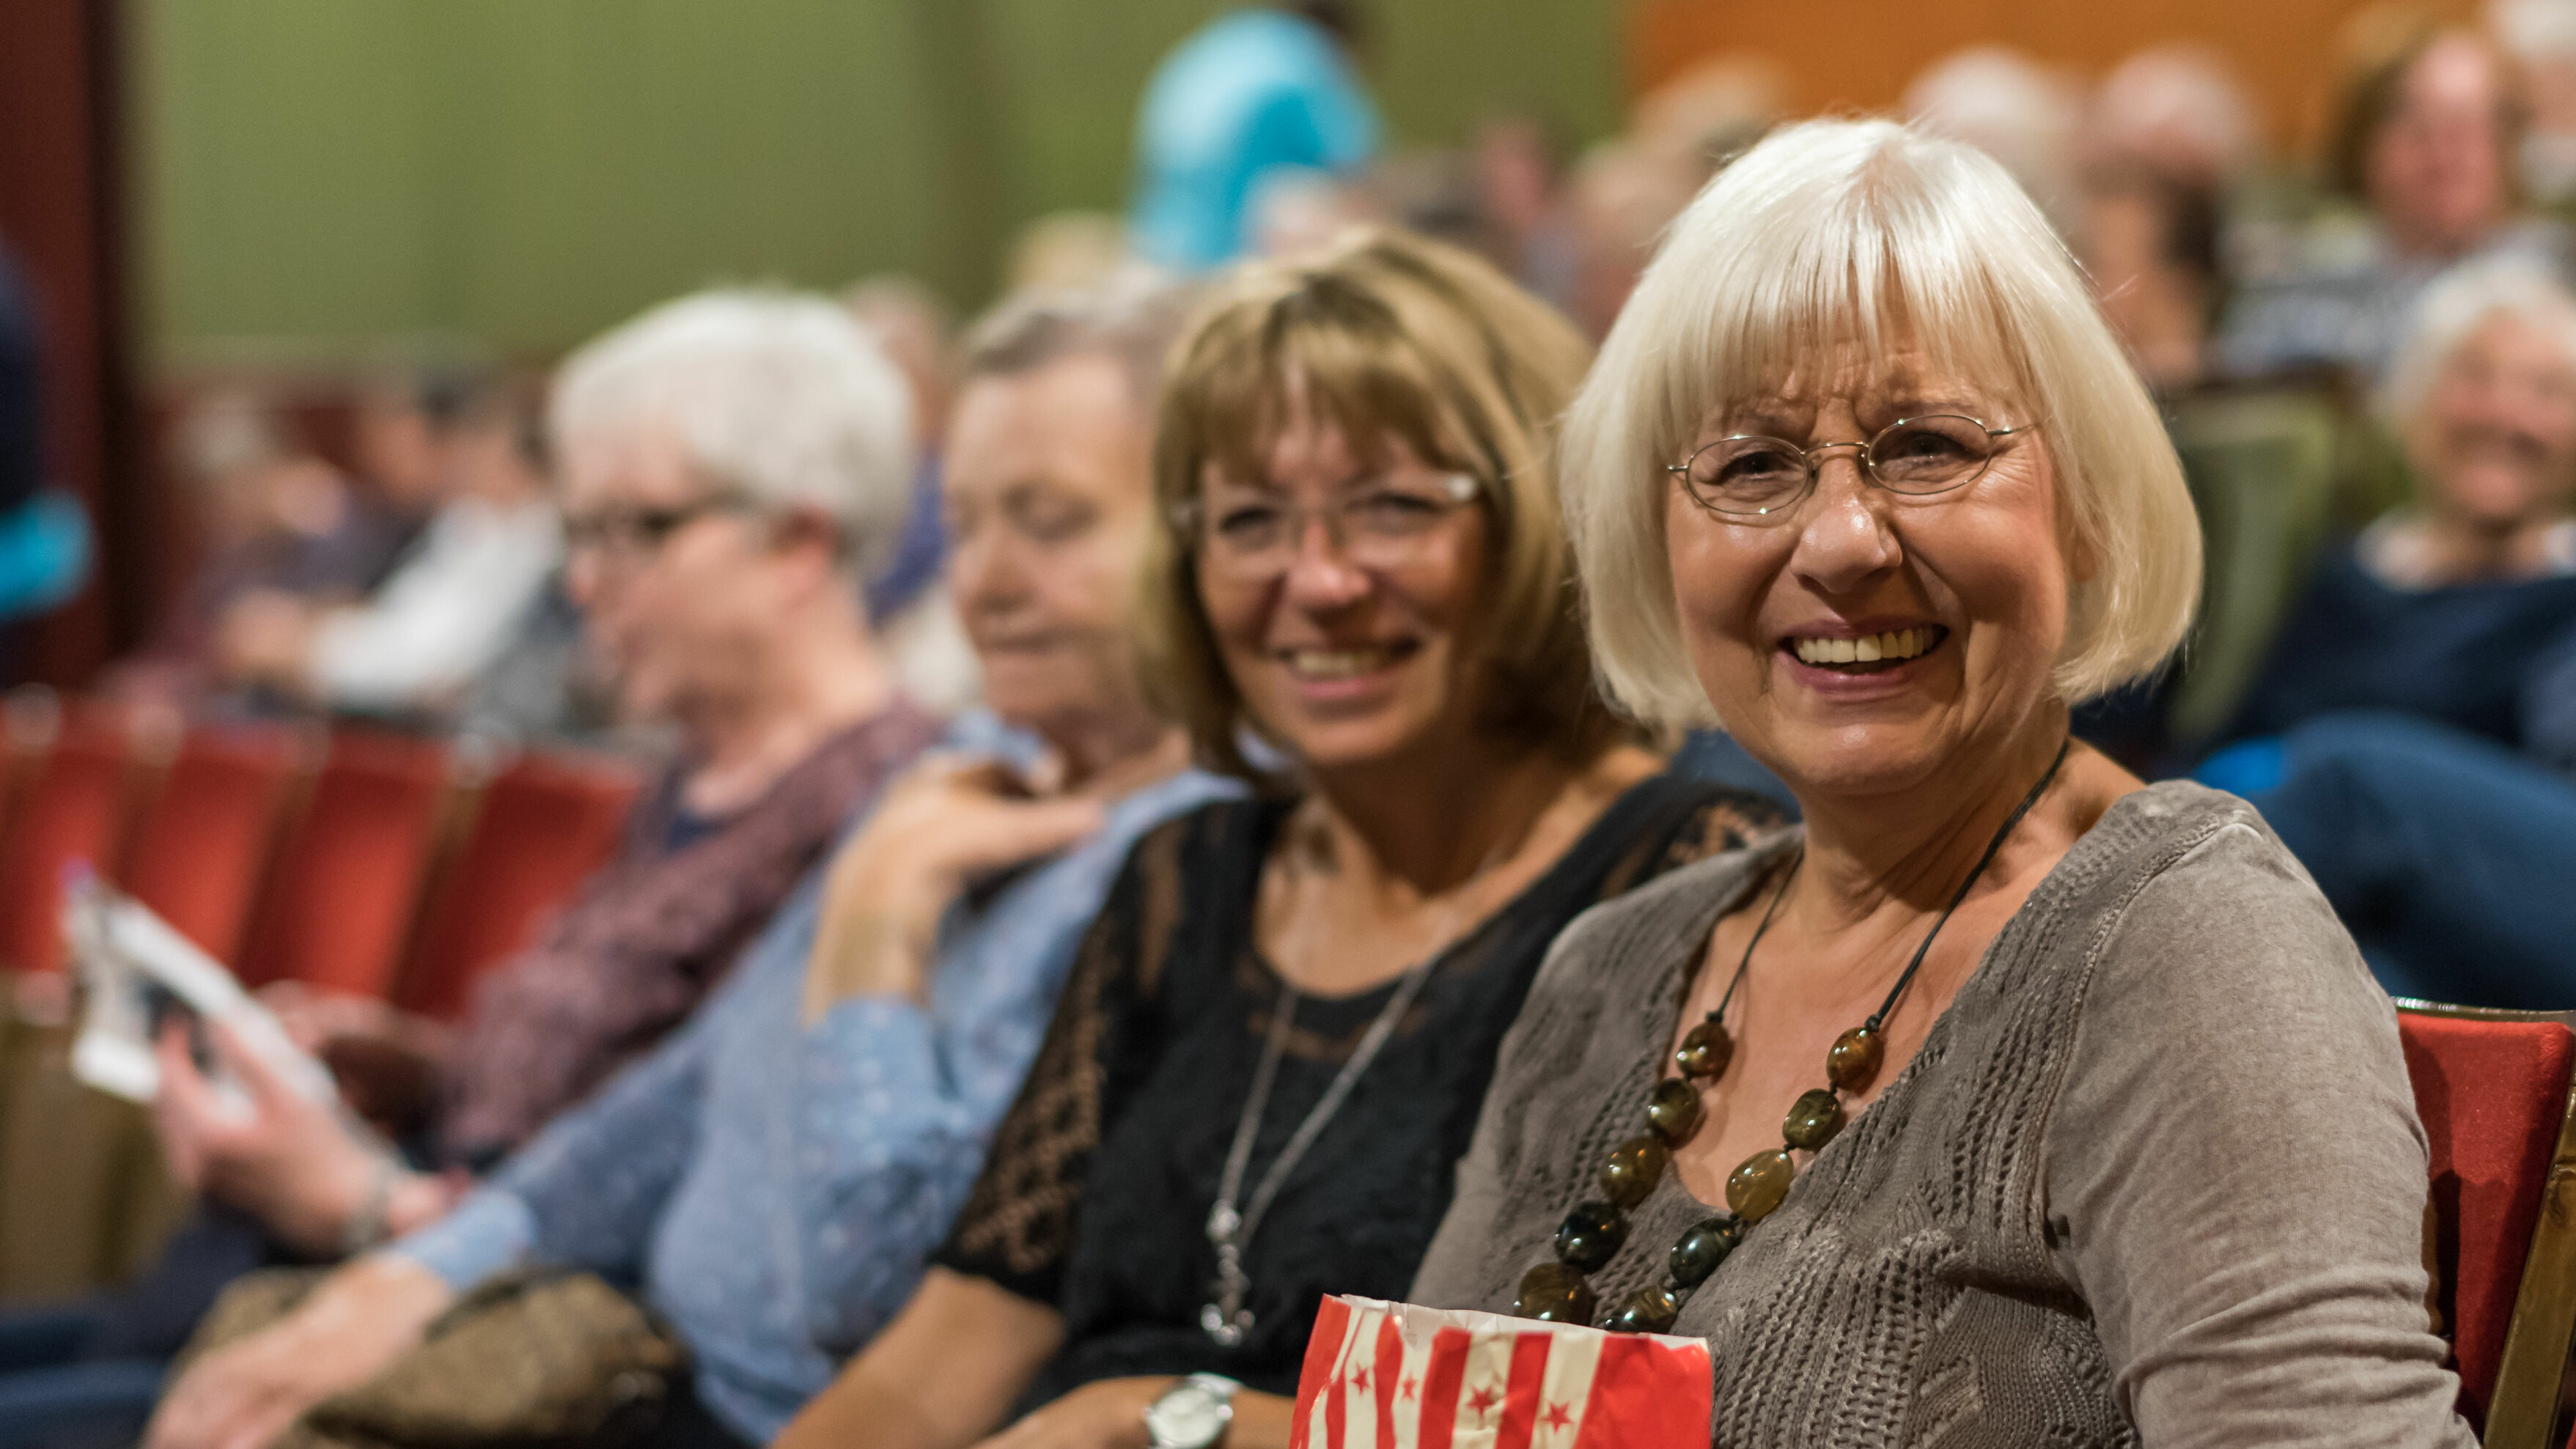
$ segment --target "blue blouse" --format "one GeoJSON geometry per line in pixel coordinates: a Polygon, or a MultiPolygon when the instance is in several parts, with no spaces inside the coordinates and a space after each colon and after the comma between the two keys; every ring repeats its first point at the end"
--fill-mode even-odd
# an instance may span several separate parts
{"type": "Polygon", "coordinates": [[[906,999],[864,996],[839,1002],[809,1031],[800,1026],[802,988],[828,867],[813,871],[696,1020],[657,1051],[543,1132],[444,1220],[393,1246],[461,1291],[511,1267],[537,1263],[587,1269],[640,1288],[690,1345],[700,1400],[734,1433],[766,1443],[905,1302],[978,1172],[988,1139],[1035,1054],[1072,955],[1135,840],[1153,825],[1237,790],[1232,783],[1192,770],[1117,801],[1098,835],[952,910],[943,927],[927,1008],[906,999]]]}

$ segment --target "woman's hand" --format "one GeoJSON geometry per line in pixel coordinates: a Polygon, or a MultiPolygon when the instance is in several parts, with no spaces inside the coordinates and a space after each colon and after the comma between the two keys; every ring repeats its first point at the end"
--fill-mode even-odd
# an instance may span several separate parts
{"type": "Polygon", "coordinates": [[[238,1095],[223,1094],[196,1066],[185,1025],[167,1024],[155,1048],[163,1078],[153,1115],[173,1179],[249,1212],[286,1243],[315,1254],[338,1253],[350,1224],[380,1191],[386,1194],[388,1228],[409,1227],[443,1212],[448,1192],[434,1180],[407,1172],[379,1149],[361,1140],[332,1104],[308,1097],[220,1021],[204,1023],[217,1055],[240,1088],[238,1095]]]}
{"type": "MultiPolygon", "coordinates": [[[[1145,1414],[1178,1380],[1170,1377],[1136,1377],[1093,1382],[1033,1412],[977,1447],[981,1449],[1148,1449],[1150,1438],[1145,1427],[1145,1414]]],[[[1221,1449],[1286,1449],[1294,1413],[1293,1399],[1246,1389],[1234,1394],[1229,1425],[1217,1442],[1221,1449]]]]}
{"type": "Polygon", "coordinates": [[[380,1256],[363,1260],[331,1276],[298,1310],[263,1332],[210,1353],[190,1367],[166,1393],[146,1432],[145,1449],[267,1449],[306,1411],[329,1396],[369,1380],[419,1342],[423,1329],[453,1301],[453,1291],[428,1271],[403,1259],[380,1256]]]}
{"type": "Polygon", "coordinates": [[[381,1000],[344,993],[316,991],[298,982],[278,982],[258,991],[258,999],[276,1016],[288,1039],[329,1067],[350,1110],[389,1136],[405,1137],[421,1127],[436,1104],[440,1066],[452,1045],[453,1032],[447,1027],[400,1010],[381,1000]]]}
{"type": "Polygon", "coordinates": [[[993,761],[937,757],[918,764],[888,791],[860,832],[841,847],[831,865],[805,991],[805,1018],[810,1025],[841,999],[864,994],[921,998],[940,917],[973,877],[1058,851],[1100,827],[1103,806],[1088,797],[1034,797],[1007,768],[993,761]]]}
{"type": "Polygon", "coordinates": [[[1151,1441],[1145,1427],[1145,1413],[1177,1380],[1171,1377],[1140,1377],[1094,1381],[1028,1414],[1001,1433],[985,1440],[980,1449],[1149,1449],[1151,1441]]]}

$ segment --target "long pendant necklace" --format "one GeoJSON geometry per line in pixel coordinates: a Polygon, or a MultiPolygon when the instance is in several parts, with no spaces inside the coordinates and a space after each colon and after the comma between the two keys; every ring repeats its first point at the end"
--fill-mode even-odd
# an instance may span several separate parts
{"type": "MultiPolygon", "coordinates": [[[[1753,1226],[1781,1205],[1797,1173],[1792,1151],[1821,1151],[1848,1121],[1841,1094],[1866,1092],[1884,1060],[1883,1031],[1942,929],[2023,818],[2047,790],[2071,748],[2071,737],[2061,744],[2046,771],[2007,817],[1921,942],[1881,1006],[1864,1024],[1843,1032],[1828,1051],[1825,1070],[1829,1086],[1805,1091],[1792,1105],[1783,1121],[1784,1148],[1759,1151],[1734,1169],[1724,1187],[1729,1211],[1698,1221],[1680,1236],[1666,1255],[1667,1282],[1646,1284],[1596,1323],[1614,1331],[1663,1332],[1675,1322],[1685,1299],[1715,1272],[1753,1226]]],[[[1646,1106],[1648,1131],[1613,1147],[1597,1176],[1603,1199],[1582,1202],[1570,1211],[1554,1235],[1554,1261],[1536,1264],[1521,1279],[1513,1311],[1521,1317],[1554,1322],[1595,1323],[1598,1302],[1588,1277],[1615,1258],[1628,1239],[1627,1213],[1651,1195],[1670,1163],[1672,1149],[1690,1140],[1705,1116],[1698,1083],[1721,1076],[1731,1060],[1734,1045],[1722,1018],[1803,861],[1803,847],[1790,864],[1745,948],[1744,955],[1717,1008],[1686,1033],[1671,1059],[1680,1076],[1659,1079],[1646,1106]]]]}
{"type": "Polygon", "coordinates": [[[1217,1273],[1200,1313],[1200,1326],[1210,1340],[1222,1347],[1238,1347],[1256,1324],[1255,1315],[1247,1305],[1251,1284],[1243,1256],[1262,1220],[1287,1178],[1344,1102],[1422,992],[1435,966],[1460,939],[1456,927],[1464,902],[1507,850],[1500,845],[1450,894],[1434,937],[1438,944],[1405,973],[1340,1070],[1255,1187],[1249,1200],[1241,1200],[1241,1188],[1280,1062],[1284,1057],[1301,995],[1284,975],[1244,1109],[1238,1123],[1204,1231],[1217,1256],[1217,1273]]]}

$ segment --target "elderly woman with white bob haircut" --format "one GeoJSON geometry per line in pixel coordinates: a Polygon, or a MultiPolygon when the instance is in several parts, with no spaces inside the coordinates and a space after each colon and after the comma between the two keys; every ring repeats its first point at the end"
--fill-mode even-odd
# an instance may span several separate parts
{"type": "Polygon", "coordinates": [[[1887,122],[1824,121],[1777,133],[1720,175],[1678,222],[1609,340],[1567,427],[1565,493],[1604,680],[1625,706],[1656,721],[1717,720],[1799,798],[1804,830],[1689,866],[1585,916],[1559,940],[1507,1042],[1448,1216],[1412,1290],[1419,1302],[1703,1336],[1713,1350],[1717,1445],[2472,1445],[2425,1304],[2426,1155],[2389,1006],[2319,893],[2246,804],[2187,782],[2147,786],[2067,736],[2070,705],[2152,670],[2184,635],[2199,573],[2194,515],[2151,403],[2039,213],[1989,158],[1887,122]]]}

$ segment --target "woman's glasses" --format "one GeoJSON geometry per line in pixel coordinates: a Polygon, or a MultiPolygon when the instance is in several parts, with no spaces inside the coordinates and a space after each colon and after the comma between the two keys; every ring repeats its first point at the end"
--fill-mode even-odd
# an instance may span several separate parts
{"type": "Polygon", "coordinates": [[[1666,472],[1678,476],[1694,501],[1715,514],[1746,520],[1774,517],[1796,507],[1813,491],[1824,453],[1834,449],[1859,449],[1862,475],[1870,484],[1906,496],[1939,494],[1972,483],[1986,471],[2004,438],[2029,430],[2031,424],[1996,429],[1971,416],[1942,414],[1899,419],[1865,442],[1833,442],[1803,448],[1781,439],[1757,435],[1728,436],[1707,444],[1681,464],[1667,465],[1666,472]]]}
{"type": "Polygon", "coordinates": [[[1173,523],[1198,544],[1203,565],[1231,580],[1256,583],[1284,575],[1296,559],[1312,526],[1321,523],[1333,548],[1357,567],[1396,570],[1420,560],[1429,539],[1456,511],[1476,500],[1484,486],[1472,475],[1450,474],[1415,480],[1381,480],[1355,487],[1322,504],[1304,505],[1274,493],[1239,490],[1184,501],[1173,510],[1173,523]]]}
{"type": "Polygon", "coordinates": [[[614,507],[584,514],[565,516],[561,525],[567,552],[594,550],[627,563],[653,557],[677,530],[711,513],[745,509],[745,500],[730,494],[720,494],[681,505],[656,508],[614,507]]]}

